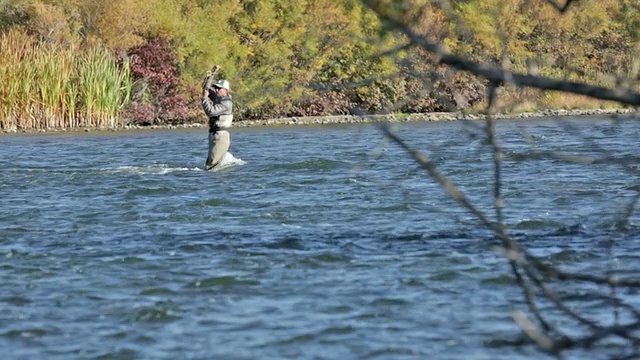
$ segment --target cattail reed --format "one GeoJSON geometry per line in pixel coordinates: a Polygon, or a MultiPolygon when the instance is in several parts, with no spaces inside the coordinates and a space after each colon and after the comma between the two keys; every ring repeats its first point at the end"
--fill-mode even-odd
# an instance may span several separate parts
{"type": "Polygon", "coordinates": [[[123,125],[118,120],[119,111],[129,100],[131,88],[131,77],[128,63],[119,65],[113,55],[101,46],[82,51],[72,47],[64,47],[39,43],[27,34],[18,30],[11,29],[0,35],[0,130],[72,129],[77,128],[117,128],[123,125]]]}

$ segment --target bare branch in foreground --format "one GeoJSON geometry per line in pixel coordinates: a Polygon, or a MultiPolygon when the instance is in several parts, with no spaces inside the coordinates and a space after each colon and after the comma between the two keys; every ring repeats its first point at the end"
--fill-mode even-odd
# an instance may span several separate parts
{"type": "MultiPolygon", "coordinates": [[[[636,358],[640,353],[640,309],[624,295],[636,293],[640,287],[640,280],[634,275],[620,275],[616,273],[614,252],[615,238],[610,238],[606,245],[608,264],[607,270],[600,273],[569,271],[570,267],[555,266],[544,258],[535,256],[508,234],[506,227],[503,223],[502,176],[504,150],[497,137],[494,117],[497,93],[496,86],[505,85],[555,91],[588,96],[595,99],[616,101],[622,105],[640,106],[640,94],[622,86],[614,89],[582,83],[542,77],[532,70],[529,74],[512,73],[505,60],[502,68],[448,53],[442,45],[431,41],[412,30],[407,24],[388,16],[383,7],[387,2],[376,0],[362,0],[386,23],[409,39],[409,44],[436,55],[439,63],[450,67],[452,71],[464,71],[487,80],[489,84],[487,100],[485,130],[487,149],[493,156],[493,193],[495,220],[482,210],[436,167],[430,156],[413,147],[391,131],[389,126],[382,125],[381,130],[385,136],[409,154],[447,194],[494,234],[500,242],[500,250],[508,261],[517,285],[521,290],[528,309],[527,313],[517,312],[512,316],[525,334],[543,351],[560,359],[567,350],[601,348],[607,354],[618,353],[619,358],[636,358]],[[577,297],[571,298],[571,291],[584,291],[584,289],[594,290],[588,301],[595,302],[598,311],[580,304],[577,297]],[[609,344],[621,345],[612,353],[609,344]],[[612,315],[602,316],[603,311],[612,315]]],[[[628,174],[638,176],[637,156],[619,156],[606,150],[587,137],[583,140],[599,151],[600,156],[582,156],[578,154],[533,150],[519,157],[533,159],[550,158],[564,162],[588,165],[605,165],[621,167],[628,174]]],[[[630,219],[640,201],[640,194],[636,194],[620,212],[619,227],[630,228],[630,219]]],[[[565,12],[574,0],[567,0],[563,6],[552,0],[545,0],[561,13],[565,12]]],[[[503,60],[508,59],[507,48],[503,47],[503,60]]],[[[566,126],[567,133],[577,133],[576,129],[566,126]]],[[[440,0],[435,3],[449,4],[447,0],[440,0]]],[[[504,43],[507,36],[502,36],[504,43]]]]}

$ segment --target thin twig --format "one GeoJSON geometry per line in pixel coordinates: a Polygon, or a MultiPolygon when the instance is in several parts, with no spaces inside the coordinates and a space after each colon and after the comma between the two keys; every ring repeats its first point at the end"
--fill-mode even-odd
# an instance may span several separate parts
{"type": "Polygon", "coordinates": [[[512,314],[513,319],[517,322],[526,334],[543,349],[551,353],[554,349],[554,342],[535,326],[535,324],[528,319],[524,313],[517,311],[512,314]]]}

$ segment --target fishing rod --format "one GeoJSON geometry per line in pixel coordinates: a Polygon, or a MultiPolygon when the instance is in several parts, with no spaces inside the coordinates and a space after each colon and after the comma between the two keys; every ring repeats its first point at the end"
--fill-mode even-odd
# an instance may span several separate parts
{"type": "Polygon", "coordinates": [[[213,79],[216,74],[220,69],[220,65],[214,65],[211,70],[207,72],[206,76],[203,82],[203,93],[204,91],[205,90],[210,90],[211,85],[213,81],[213,79]]]}

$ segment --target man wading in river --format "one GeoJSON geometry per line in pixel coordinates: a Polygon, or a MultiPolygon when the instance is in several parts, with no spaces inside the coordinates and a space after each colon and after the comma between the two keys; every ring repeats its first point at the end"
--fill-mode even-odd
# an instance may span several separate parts
{"type": "Polygon", "coordinates": [[[232,98],[230,94],[230,86],[227,80],[220,79],[210,89],[210,85],[214,75],[220,69],[220,65],[216,65],[206,79],[203,88],[202,107],[209,118],[208,155],[205,165],[206,170],[210,170],[219,164],[223,160],[229,149],[230,143],[230,135],[227,130],[231,125],[233,118],[232,112],[233,108],[232,98]]]}

